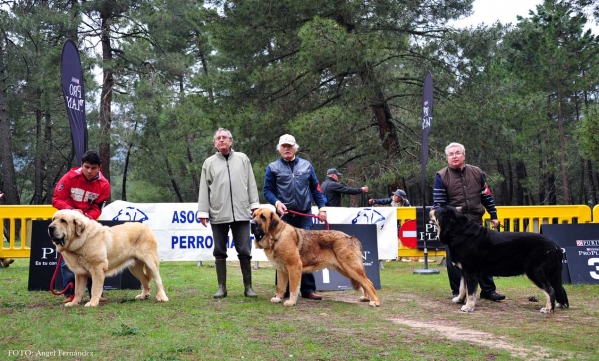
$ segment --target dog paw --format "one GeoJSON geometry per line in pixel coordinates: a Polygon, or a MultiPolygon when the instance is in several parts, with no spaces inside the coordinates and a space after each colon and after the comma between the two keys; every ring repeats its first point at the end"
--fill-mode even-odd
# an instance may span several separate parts
{"type": "Polygon", "coordinates": [[[150,295],[148,292],[147,294],[141,293],[143,294],[138,294],[140,295],[135,296],[135,299],[140,300],[147,299],[151,296],[150,295]]]}
{"type": "Polygon", "coordinates": [[[282,298],[280,298],[276,296],[275,296],[271,298],[270,301],[272,303],[280,303],[282,302],[282,298]]]}
{"type": "Polygon", "coordinates": [[[290,300],[288,300],[284,302],[284,306],[293,306],[297,303],[290,300]]]}
{"type": "Polygon", "coordinates": [[[92,302],[91,300],[85,304],[84,307],[96,307],[98,306],[98,302],[92,302]]]}
{"type": "Polygon", "coordinates": [[[156,296],[156,301],[159,302],[168,302],[169,300],[167,296],[165,295],[163,296],[156,296]]]}
{"type": "Polygon", "coordinates": [[[544,307],[540,309],[540,312],[544,314],[548,314],[552,313],[552,310],[544,307]]]}
{"type": "Polygon", "coordinates": [[[464,303],[464,299],[462,299],[458,296],[457,296],[452,299],[452,302],[458,304],[462,304],[464,303]]]}
{"type": "Polygon", "coordinates": [[[78,305],[78,303],[70,302],[68,302],[63,305],[66,307],[73,307],[78,305]]]}
{"type": "Polygon", "coordinates": [[[374,307],[380,307],[380,302],[376,302],[372,301],[370,303],[369,301],[369,306],[374,307]]]}
{"type": "Polygon", "coordinates": [[[461,311],[464,312],[472,312],[474,311],[474,307],[470,307],[465,305],[461,307],[461,311]]]}

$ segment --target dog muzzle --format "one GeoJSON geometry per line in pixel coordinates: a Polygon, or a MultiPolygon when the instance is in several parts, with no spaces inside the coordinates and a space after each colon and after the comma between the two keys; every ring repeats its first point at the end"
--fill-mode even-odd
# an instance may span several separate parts
{"type": "Polygon", "coordinates": [[[265,235],[263,231],[259,225],[254,221],[252,221],[254,220],[250,221],[251,231],[254,236],[256,240],[260,241],[264,236],[265,235]]]}
{"type": "Polygon", "coordinates": [[[53,227],[49,227],[48,230],[48,234],[52,242],[56,245],[64,246],[64,237],[58,238],[54,235],[54,229],[53,227]]]}

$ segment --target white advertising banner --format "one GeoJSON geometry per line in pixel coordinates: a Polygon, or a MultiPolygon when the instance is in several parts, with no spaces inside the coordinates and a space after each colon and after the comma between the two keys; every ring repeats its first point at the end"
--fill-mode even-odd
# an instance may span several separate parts
{"type": "MultiPolygon", "coordinates": [[[[210,224],[206,228],[196,219],[197,203],[134,203],[122,201],[116,201],[104,207],[99,220],[140,221],[150,226],[158,242],[158,249],[161,261],[201,261],[214,260],[213,253],[213,239],[210,224]]],[[[397,221],[395,207],[366,208],[338,208],[328,207],[327,212],[327,221],[332,224],[377,224],[377,236],[379,259],[395,259],[397,255],[397,221]]],[[[254,247],[253,240],[253,235],[251,235],[253,261],[268,261],[263,251],[254,247]]],[[[231,235],[229,233],[228,244],[228,260],[237,260],[237,255],[231,235]]],[[[269,207],[274,210],[269,204],[261,207],[269,207]]]]}

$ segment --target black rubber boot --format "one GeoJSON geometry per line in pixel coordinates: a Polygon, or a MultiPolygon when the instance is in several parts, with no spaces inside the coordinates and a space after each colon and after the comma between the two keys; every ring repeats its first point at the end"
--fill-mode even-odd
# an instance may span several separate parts
{"type": "Polygon", "coordinates": [[[216,299],[227,297],[226,280],[226,260],[216,260],[215,263],[217,273],[218,289],[217,293],[212,296],[216,299]]]}
{"type": "Polygon", "coordinates": [[[240,260],[240,266],[242,273],[243,277],[244,289],[244,295],[247,297],[257,297],[257,294],[253,291],[251,283],[252,283],[251,278],[251,261],[246,259],[247,260],[240,260]]]}

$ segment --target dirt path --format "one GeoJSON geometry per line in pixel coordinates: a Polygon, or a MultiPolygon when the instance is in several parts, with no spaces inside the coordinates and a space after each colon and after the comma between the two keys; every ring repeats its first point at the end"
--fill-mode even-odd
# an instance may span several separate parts
{"type": "MultiPolygon", "coordinates": [[[[552,353],[549,349],[543,347],[537,346],[530,348],[525,348],[514,344],[504,337],[499,337],[493,334],[474,330],[451,326],[428,323],[398,318],[389,320],[395,323],[407,326],[420,333],[428,333],[433,332],[453,341],[464,341],[496,349],[504,350],[517,357],[532,361],[540,360],[549,361],[547,360],[555,361],[564,360],[564,357],[556,358],[549,358],[552,353]]],[[[564,356],[569,359],[572,357],[564,356]]]]}

